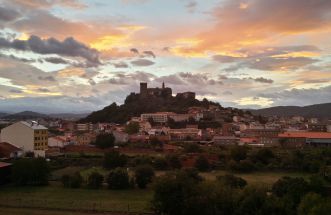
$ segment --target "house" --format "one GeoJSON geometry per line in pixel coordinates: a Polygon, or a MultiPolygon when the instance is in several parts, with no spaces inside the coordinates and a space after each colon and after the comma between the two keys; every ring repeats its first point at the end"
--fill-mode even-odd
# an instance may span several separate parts
{"type": "Polygon", "coordinates": [[[129,138],[129,135],[127,133],[119,131],[114,130],[112,133],[115,139],[115,143],[124,143],[128,142],[129,138]]]}
{"type": "Polygon", "coordinates": [[[45,152],[48,148],[48,129],[34,121],[30,122],[20,121],[2,129],[1,132],[1,140],[16,146],[20,148],[25,152],[34,152],[35,155],[45,157],[45,152]]]}
{"type": "Polygon", "coordinates": [[[77,145],[88,145],[95,141],[96,140],[96,136],[95,134],[86,132],[87,133],[78,133],[76,136],[76,141],[75,141],[77,145]]]}
{"type": "Polygon", "coordinates": [[[53,136],[55,137],[50,137],[48,140],[48,146],[51,147],[58,147],[62,148],[74,142],[71,139],[71,138],[64,136],[53,136]]]}
{"type": "Polygon", "coordinates": [[[23,154],[23,150],[16,146],[6,142],[0,142],[0,159],[8,159],[21,157],[23,154]]]}
{"type": "Polygon", "coordinates": [[[200,140],[202,136],[202,131],[201,129],[193,128],[183,128],[181,129],[169,129],[168,133],[170,136],[171,140],[176,140],[174,141],[183,140],[200,140]]]}

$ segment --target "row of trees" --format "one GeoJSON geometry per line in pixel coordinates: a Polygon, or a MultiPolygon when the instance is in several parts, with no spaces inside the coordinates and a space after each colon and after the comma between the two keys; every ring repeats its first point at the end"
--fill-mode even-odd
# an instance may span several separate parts
{"type": "MultiPolygon", "coordinates": [[[[145,189],[149,183],[151,183],[154,177],[155,173],[153,168],[149,166],[140,166],[135,168],[133,177],[130,177],[128,171],[124,168],[118,167],[110,171],[106,178],[101,174],[97,172],[92,172],[88,177],[86,183],[86,187],[92,189],[98,189],[102,187],[105,181],[107,184],[109,189],[116,190],[134,188],[136,184],[140,189],[145,189]]],[[[72,175],[63,175],[62,180],[63,186],[67,188],[78,188],[82,187],[84,182],[83,177],[77,172],[72,175]]]]}
{"type": "Polygon", "coordinates": [[[182,170],[158,178],[154,186],[154,194],[152,204],[154,210],[156,214],[176,215],[198,215],[202,214],[215,215],[229,215],[233,214],[237,215],[242,214],[252,215],[261,214],[279,214],[290,215],[294,214],[305,215],[309,215],[328,214],[331,209],[331,199],[326,196],[325,189],[325,185],[323,179],[318,176],[313,177],[307,181],[302,178],[293,178],[285,177],[279,180],[269,189],[261,187],[252,186],[248,186],[245,180],[232,175],[219,176],[216,181],[203,181],[196,171],[188,170],[182,170]]]}

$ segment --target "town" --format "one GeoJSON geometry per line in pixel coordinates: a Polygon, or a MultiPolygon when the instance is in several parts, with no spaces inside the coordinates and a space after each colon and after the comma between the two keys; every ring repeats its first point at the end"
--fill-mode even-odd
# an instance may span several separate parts
{"type": "MultiPolygon", "coordinates": [[[[330,180],[331,119],[325,118],[305,117],[296,115],[291,117],[277,116],[268,117],[253,114],[248,110],[225,107],[205,99],[201,101],[197,100],[195,92],[181,92],[174,96],[172,90],[163,83],[160,88],[148,88],[146,83],[140,83],[140,92],[130,94],[122,106],[110,105],[118,110],[142,103],[146,103],[139,115],[130,116],[124,123],[118,123],[128,115],[124,115],[112,122],[112,118],[103,118],[100,122],[96,122],[105,111],[114,111],[107,108],[80,119],[58,118],[35,114],[19,115],[12,117],[5,116],[1,119],[0,164],[1,184],[9,184],[4,191],[8,197],[0,197],[0,206],[24,208],[29,207],[40,209],[41,194],[37,192],[34,203],[23,199],[17,206],[17,190],[10,188],[10,184],[26,185],[48,185],[49,189],[61,189],[61,200],[50,197],[45,204],[52,205],[56,201],[62,201],[58,206],[47,206],[47,209],[95,212],[108,212],[121,211],[139,213],[149,213],[158,209],[152,209],[146,206],[153,199],[163,205],[163,201],[152,195],[152,178],[164,177],[174,171],[181,169],[190,177],[194,177],[200,180],[219,180],[223,183],[236,183],[235,187],[241,189],[248,184],[275,188],[277,183],[297,183],[298,178],[290,179],[289,176],[302,176],[311,180],[330,180]],[[103,192],[106,183],[109,189],[124,190],[130,189],[130,202],[115,197],[109,201],[102,194],[94,199],[88,199],[91,191],[80,191],[80,197],[73,197],[80,208],[68,206],[64,196],[71,192],[68,188],[81,189],[86,186],[103,192]],[[35,174],[42,175],[32,163],[25,167],[23,163],[33,158],[37,159],[41,158],[48,163],[50,174],[45,175],[42,179],[30,178],[29,173],[24,172],[24,168],[28,168],[35,174]],[[171,102],[173,109],[168,110],[145,112],[144,109],[151,109],[156,100],[166,106],[171,102]],[[81,198],[87,199],[90,203],[83,206],[81,198]],[[116,182],[116,177],[125,177],[116,182]],[[135,192],[136,186],[141,190],[135,192]]],[[[328,182],[317,185],[325,192],[331,192],[328,182]]],[[[116,111],[109,116],[117,115],[116,111]]],[[[18,191],[24,196],[24,191],[18,191]]],[[[34,164],[40,166],[47,164],[34,164]]]]}

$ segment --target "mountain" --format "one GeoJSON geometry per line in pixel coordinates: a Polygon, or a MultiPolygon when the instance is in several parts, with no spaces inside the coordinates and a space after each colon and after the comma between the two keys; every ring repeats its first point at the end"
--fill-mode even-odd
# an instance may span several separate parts
{"type": "Polygon", "coordinates": [[[58,113],[56,114],[49,114],[49,116],[53,118],[68,119],[80,119],[88,116],[90,114],[88,113],[58,113]]]}
{"type": "Polygon", "coordinates": [[[293,116],[316,117],[319,118],[331,118],[331,103],[325,103],[323,104],[318,104],[300,107],[301,106],[279,106],[261,109],[255,110],[250,110],[254,115],[271,116],[284,116],[288,117],[293,116]]]}
{"type": "Polygon", "coordinates": [[[29,111],[25,111],[23,112],[16,113],[14,114],[10,114],[3,117],[4,119],[19,120],[38,119],[36,118],[51,118],[47,115],[35,112],[29,111]]]}
{"type": "Polygon", "coordinates": [[[2,118],[8,115],[8,113],[0,112],[0,118],[2,118]]]}
{"type": "Polygon", "coordinates": [[[191,97],[173,96],[149,96],[145,97],[138,94],[133,93],[126,97],[124,104],[120,105],[113,103],[101,110],[93,112],[85,118],[81,119],[80,122],[93,122],[91,123],[103,122],[125,123],[132,117],[136,117],[143,113],[165,112],[186,113],[189,107],[203,107],[207,108],[211,105],[217,106],[221,109],[223,109],[220,104],[209,101],[206,98],[201,101],[191,97]]]}

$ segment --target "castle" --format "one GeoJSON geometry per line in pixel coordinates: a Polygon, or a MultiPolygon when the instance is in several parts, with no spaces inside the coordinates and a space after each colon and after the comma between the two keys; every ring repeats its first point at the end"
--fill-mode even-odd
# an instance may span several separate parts
{"type": "MultiPolygon", "coordinates": [[[[141,83],[140,84],[140,96],[145,97],[151,96],[162,97],[172,97],[172,89],[168,87],[165,87],[165,83],[163,81],[162,86],[162,88],[149,88],[147,87],[147,83],[143,82],[141,83]]],[[[195,93],[193,92],[185,92],[181,93],[177,93],[176,97],[186,99],[190,98],[191,99],[195,99],[195,93]]]]}

